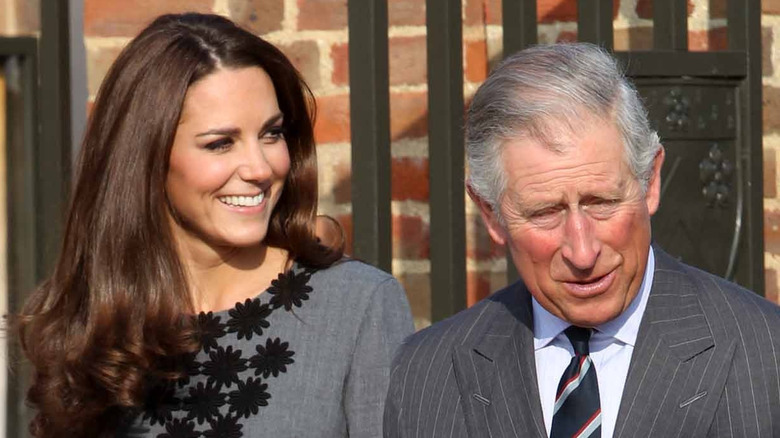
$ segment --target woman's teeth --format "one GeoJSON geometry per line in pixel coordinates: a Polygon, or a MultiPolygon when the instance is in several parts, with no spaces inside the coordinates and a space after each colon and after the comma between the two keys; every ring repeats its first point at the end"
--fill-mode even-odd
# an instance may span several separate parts
{"type": "Polygon", "coordinates": [[[222,202],[231,206],[240,206],[251,207],[259,205],[263,201],[264,197],[264,191],[259,194],[251,197],[247,196],[225,196],[217,198],[222,202]]]}

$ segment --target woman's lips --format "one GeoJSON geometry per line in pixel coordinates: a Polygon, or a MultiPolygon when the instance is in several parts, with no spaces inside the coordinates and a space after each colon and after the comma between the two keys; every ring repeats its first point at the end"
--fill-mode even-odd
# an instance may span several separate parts
{"type": "Polygon", "coordinates": [[[607,291],[615,280],[616,274],[616,270],[612,270],[611,272],[601,277],[589,282],[562,282],[567,291],[579,298],[589,298],[603,293],[607,291]]]}

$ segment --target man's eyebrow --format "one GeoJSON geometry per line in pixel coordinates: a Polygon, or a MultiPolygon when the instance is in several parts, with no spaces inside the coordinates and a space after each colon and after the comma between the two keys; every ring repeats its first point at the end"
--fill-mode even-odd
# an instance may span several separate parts
{"type": "MultiPolygon", "coordinates": [[[[231,137],[239,135],[241,131],[238,127],[227,126],[229,127],[223,127],[211,129],[195,135],[197,137],[219,135],[231,137]]],[[[261,129],[261,132],[265,132],[271,127],[276,124],[283,119],[283,113],[278,113],[266,120],[261,129]]]]}
{"type": "Polygon", "coordinates": [[[560,201],[531,201],[523,199],[517,198],[513,202],[516,208],[519,212],[526,213],[531,213],[562,204],[560,201]]]}

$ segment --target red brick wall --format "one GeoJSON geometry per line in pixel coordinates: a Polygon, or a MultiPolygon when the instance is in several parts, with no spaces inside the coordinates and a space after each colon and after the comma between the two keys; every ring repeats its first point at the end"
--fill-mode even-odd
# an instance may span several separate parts
{"type": "Polygon", "coordinates": [[[778,291],[778,270],[780,270],[780,198],[778,198],[777,163],[776,156],[780,147],[780,69],[775,67],[780,59],[776,53],[780,43],[780,0],[762,0],[762,42],[763,106],[764,192],[764,224],[766,283],[765,295],[770,300],[780,302],[778,291]]]}
{"type": "MultiPolygon", "coordinates": [[[[124,1],[84,0],[84,29],[88,63],[88,83],[90,95],[94,95],[106,70],[122,46],[145,25],[160,13],[193,10],[214,12],[228,16],[281,47],[298,66],[318,97],[319,115],[316,126],[320,167],[321,211],[337,218],[351,237],[348,42],[346,0],[130,0],[124,1]]],[[[428,174],[427,169],[427,116],[425,18],[425,0],[388,0],[392,154],[392,192],[394,272],[406,287],[418,327],[427,325],[430,319],[428,174]]],[[[780,35],[780,0],[765,0],[763,6],[765,133],[765,169],[767,296],[777,301],[777,271],[780,267],[780,203],[777,199],[776,149],[780,147],[780,75],[774,69],[772,49],[780,35]]],[[[491,65],[501,57],[501,0],[464,0],[464,91],[468,99],[484,79],[491,65]]],[[[467,201],[467,255],[469,303],[473,302],[505,284],[505,252],[491,243],[474,207],[467,201]]],[[[651,0],[614,0],[615,45],[618,50],[652,48],[651,0]]],[[[725,48],[725,0],[688,0],[690,50],[716,50],[725,48]]],[[[576,40],[576,0],[538,0],[539,39],[541,43],[576,40]]],[[[38,21],[30,19],[30,7],[37,15],[37,4],[24,0],[14,0],[15,8],[0,6],[0,33],[35,33],[38,21]]]]}

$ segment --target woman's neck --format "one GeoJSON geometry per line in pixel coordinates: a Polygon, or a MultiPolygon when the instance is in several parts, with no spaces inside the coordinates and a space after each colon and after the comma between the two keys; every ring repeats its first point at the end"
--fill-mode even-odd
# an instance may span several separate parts
{"type": "Polygon", "coordinates": [[[215,247],[202,241],[185,245],[179,244],[180,259],[187,275],[195,312],[219,311],[231,308],[237,303],[256,296],[263,292],[280,273],[287,269],[288,255],[286,250],[259,244],[255,246],[239,248],[233,247],[215,247]]]}

